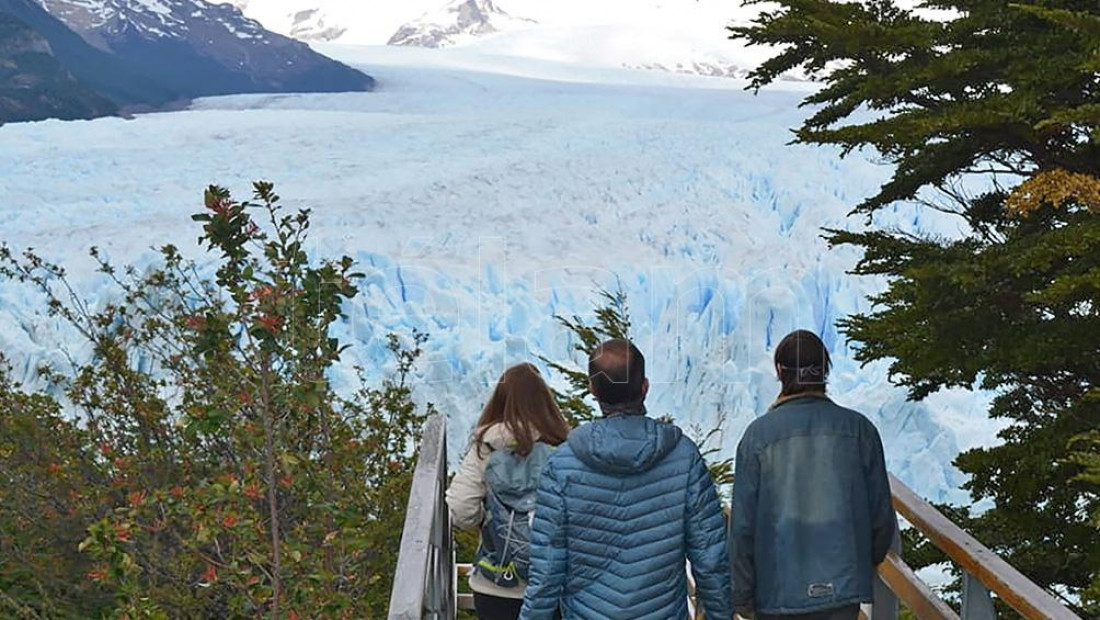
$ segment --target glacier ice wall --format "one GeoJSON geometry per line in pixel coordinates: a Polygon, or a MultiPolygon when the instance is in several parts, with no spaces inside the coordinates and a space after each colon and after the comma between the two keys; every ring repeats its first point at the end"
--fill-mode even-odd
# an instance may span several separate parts
{"type": "MultiPolygon", "coordinates": [[[[381,58],[369,67],[381,85],[375,94],[231,97],[200,101],[189,111],[75,123],[48,122],[0,127],[0,238],[18,248],[31,247],[68,267],[82,294],[96,305],[111,295],[84,251],[98,245],[117,263],[149,264],[152,246],[171,241],[197,257],[190,214],[198,210],[206,183],[224,184],[243,197],[253,179],[273,180],[288,206],[313,208],[313,253],[352,255],[367,275],[338,334],[353,345],[334,380],[349,387],[356,364],[376,378],[388,368],[385,334],[420,329],[431,337],[417,377],[417,395],[448,415],[451,455],[457,456],[497,376],[510,364],[543,356],[566,360],[573,345],[553,315],[591,316],[598,288],[622,287],[628,297],[637,343],[647,355],[653,413],[671,413],[686,426],[724,424],[718,448],[730,455],[745,425],[765,411],[777,391],[769,360],[775,342],[793,328],[820,332],[836,360],[831,390],[838,402],[865,412],[882,430],[890,467],[918,491],[937,500],[962,499],[960,474],[949,465],[960,449],[991,442],[995,427],[983,418],[988,396],[954,391],[914,404],[888,382],[883,363],[859,368],[835,321],[867,307],[866,296],[884,283],[844,274],[859,257],[850,249],[826,250],[820,227],[860,227],[846,212],[887,178],[888,170],[859,154],[841,162],[834,151],[787,146],[800,117],[798,92],[770,91],[753,97],[726,81],[631,74],[628,85],[617,75],[567,77],[568,69],[555,69],[555,80],[492,73],[381,58]]],[[[0,346],[32,385],[36,366],[86,355],[69,331],[44,315],[40,297],[22,285],[0,281],[0,346]]],[[[879,216],[880,222],[919,232],[953,235],[956,222],[900,205],[879,216]]]]}

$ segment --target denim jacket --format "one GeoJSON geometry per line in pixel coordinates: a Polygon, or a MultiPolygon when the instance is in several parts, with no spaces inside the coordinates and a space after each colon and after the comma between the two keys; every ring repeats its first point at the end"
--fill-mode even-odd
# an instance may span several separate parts
{"type": "Polygon", "coordinates": [[[804,395],[781,402],[749,426],[737,449],[730,537],[734,608],[740,611],[773,614],[802,614],[871,601],[874,569],[886,556],[897,528],[880,437],[872,423],[859,413],[837,405],[823,395],[804,395]]]}

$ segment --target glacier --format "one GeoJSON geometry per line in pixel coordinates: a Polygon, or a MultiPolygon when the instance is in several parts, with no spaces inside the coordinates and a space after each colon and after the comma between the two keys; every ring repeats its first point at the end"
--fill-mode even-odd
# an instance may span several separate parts
{"type": "MultiPolygon", "coordinates": [[[[50,121],[0,126],[0,240],[63,264],[89,304],[104,304],[113,293],[86,253],[96,244],[116,264],[147,265],[157,257],[151,247],[170,242],[203,261],[190,215],[200,210],[206,184],[224,184],[244,199],[254,179],[272,180],[287,206],[313,209],[311,251],[315,256],[351,255],[367,275],[336,334],[352,345],[333,379],[340,389],[354,385],[356,364],[376,379],[391,368],[384,335],[421,330],[431,336],[416,376],[416,398],[434,403],[448,418],[449,454],[457,459],[497,376],[511,363],[570,358],[572,343],[553,315],[591,317],[601,287],[626,292],[637,342],[648,358],[651,413],[670,414],[686,427],[723,426],[715,447],[731,456],[745,426],[768,407],[778,391],[769,357],[778,339],[796,327],[821,333],[835,360],[830,390],[837,402],[864,412],[881,430],[890,469],[923,495],[937,501],[966,501],[962,475],[949,464],[960,450],[991,443],[999,426],[985,417],[990,395],[954,389],[913,404],[888,379],[885,363],[860,368],[835,321],[870,308],[867,296],[884,288],[882,280],[846,275],[859,256],[852,248],[826,249],[821,227],[858,229],[867,223],[846,213],[888,178],[890,170],[866,153],[839,160],[836,150],[787,145],[806,111],[797,108],[809,85],[790,82],[752,96],[739,80],[575,66],[449,50],[330,46],[323,51],[368,69],[379,81],[376,93],[235,96],[199,100],[188,110],[82,122],[50,121]]],[[[35,367],[87,354],[68,328],[46,315],[42,297],[22,284],[0,280],[0,349],[13,361],[20,381],[36,386],[35,367]]],[[[958,235],[962,225],[948,216],[898,204],[877,215],[874,222],[924,234],[958,235]]]]}

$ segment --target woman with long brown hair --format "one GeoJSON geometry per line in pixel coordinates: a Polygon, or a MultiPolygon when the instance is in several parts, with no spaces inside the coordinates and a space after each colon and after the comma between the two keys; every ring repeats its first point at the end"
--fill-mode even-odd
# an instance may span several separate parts
{"type": "Polygon", "coordinates": [[[521,576],[517,576],[513,562],[501,557],[499,528],[494,528],[493,515],[502,515],[501,507],[514,510],[514,506],[503,503],[498,495],[514,497],[522,493],[530,493],[551,446],[556,446],[566,439],[570,429],[562,415],[549,388],[533,365],[524,362],[505,371],[480,416],[468,452],[445,495],[455,526],[464,529],[482,528],[477,560],[468,582],[474,594],[475,608],[481,620],[518,619],[526,584],[521,576]],[[495,473],[511,467],[505,476],[510,484],[526,484],[526,488],[494,489],[495,473]]]}

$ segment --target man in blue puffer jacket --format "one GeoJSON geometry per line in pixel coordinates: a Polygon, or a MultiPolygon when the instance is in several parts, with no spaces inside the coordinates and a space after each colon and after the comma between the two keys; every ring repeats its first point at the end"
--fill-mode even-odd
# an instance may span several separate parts
{"type": "Polygon", "coordinates": [[[685,559],[690,561],[696,581],[698,599],[708,618],[725,619],[732,617],[727,544],[723,516],[715,488],[697,446],[674,425],[647,418],[643,402],[648,389],[642,353],[628,341],[616,339],[601,344],[589,360],[590,390],[600,404],[605,418],[580,426],[555,452],[543,469],[532,531],[531,568],[521,618],[528,620],[551,619],[560,607],[564,619],[643,619],[668,620],[688,617],[685,559]]]}

